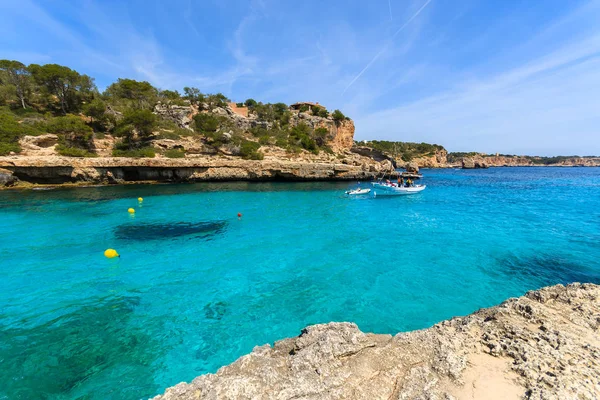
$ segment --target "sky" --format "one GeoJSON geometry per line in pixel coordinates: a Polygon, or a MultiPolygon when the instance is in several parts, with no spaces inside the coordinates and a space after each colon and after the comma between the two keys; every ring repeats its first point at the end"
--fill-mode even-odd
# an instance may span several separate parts
{"type": "Polygon", "coordinates": [[[374,0],[368,1],[209,0],[0,0],[0,58],[15,59],[25,63],[58,63],[94,77],[100,91],[120,77],[148,81],[162,89],[180,89],[191,85],[206,93],[222,92],[236,102],[252,98],[265,102],[313,101],[342,111],[356,122],[355,140],[396,140],[442,144],[450,151],[478,151],[490,153],[545,155],[600,155],[600,0],[501,0],[374,0]]]}

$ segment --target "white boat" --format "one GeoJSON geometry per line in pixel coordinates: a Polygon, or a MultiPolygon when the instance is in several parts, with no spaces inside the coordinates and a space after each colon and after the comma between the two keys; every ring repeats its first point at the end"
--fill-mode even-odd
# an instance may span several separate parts
{"type": "Polygon", "coordinates": [[[372,182],[374,192],[374,196],[389,195],[406,195],[419,193],[425,189],[427,185],[415,185],[406,187],[404,186],[399,186],[395,184],[383,182],[372,182]]]}
{"type": "Polygon", "coordinates": [[[362,195],[367,194],[371,192],[371,189],[368,188],[366,189],[357,188],[357,189],[346,191],[345,194],[350,195],[362,195]]]}

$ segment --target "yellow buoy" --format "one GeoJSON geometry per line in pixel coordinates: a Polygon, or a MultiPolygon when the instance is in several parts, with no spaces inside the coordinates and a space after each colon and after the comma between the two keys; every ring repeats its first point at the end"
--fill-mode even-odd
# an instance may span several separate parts
{"type": "Polygon", "coordinates": [[[116,250],[112,249],[106,249],[104,253],[105,257],[110,258],[120,257],[116,250]]]}
{"type": "Polygon", "coordinates": [[[143,198],[141,197],[139,197],[138,200],[138,202],[143,202],[143,198]]]}
{"type": "Polygon", "coordinates": [[[128,211],[130,214],[134,214],[135,213],[135,209],[133,208],[129,208],[128,211]]]}

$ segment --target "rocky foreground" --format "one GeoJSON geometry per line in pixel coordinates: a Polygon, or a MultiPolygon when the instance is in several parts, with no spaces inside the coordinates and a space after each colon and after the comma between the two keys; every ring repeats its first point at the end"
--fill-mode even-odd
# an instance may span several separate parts
{"type": "Polygon", "coordinates": [[[276,342],[273,347],[267,345],[256,347],[252,352],[214,374],[202,375],[189,384],[180,383],[153,400],[224,399],[521,399],[600,399],[600,286],[589,284],[572,284],[567,286],[558,285],[531,292],[520,298],[513,298],[495,307],[480,310],[468,316],[445,321],[427,329],[394,335],[364,334],[353,323],[333,323],[309,326],[297,337],[276,342]]]}

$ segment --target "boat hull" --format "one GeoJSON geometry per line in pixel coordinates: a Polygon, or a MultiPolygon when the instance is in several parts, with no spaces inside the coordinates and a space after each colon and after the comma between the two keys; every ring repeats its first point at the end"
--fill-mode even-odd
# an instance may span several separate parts
{"type": "Polygon", "coordinates": [[[426,189],[426,185],[420,185],[408,187],[403,187],[393,186],[376,182],[373,182],[373,196],[388,196],[407,195],[416,194],[421,192],[426,189]]]}

